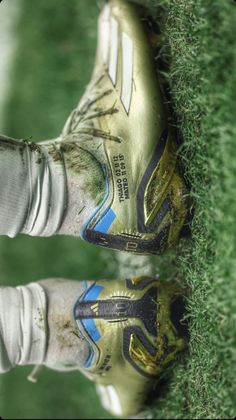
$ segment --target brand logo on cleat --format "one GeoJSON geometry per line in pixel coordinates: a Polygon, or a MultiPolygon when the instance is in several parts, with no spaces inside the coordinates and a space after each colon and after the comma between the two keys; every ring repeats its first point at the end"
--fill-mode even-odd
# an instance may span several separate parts
{"type": "Polygon", "coordinates": [[[91,306],[92,311],[97,315],[98,315],[99,309],[99,305],[97,302],[95,305],[91,306]]]}

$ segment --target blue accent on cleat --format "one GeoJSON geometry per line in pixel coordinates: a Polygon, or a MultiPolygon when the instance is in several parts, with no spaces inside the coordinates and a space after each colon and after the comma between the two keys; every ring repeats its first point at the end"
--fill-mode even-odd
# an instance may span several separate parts
{"type": "Polygon", "coordinates": [[[99,222],[98,222],[94,228],[94,231],[102,233],[107,233],[107,232],[112,224],[116,217],[116,216],[113,210],[110,208],[105,214],[99,222]]]}
{"type": "Polygon", "coordinates": [[[87,292],[83,297],[82,301],[88,302],[89,301],[96,301],[98,297],[104,288],[103,286],[100,286],[96,284],[94,284],[87,292]]]}
{"type": "Polygon", "coordinates": [[[89,352],[89,354],[87,359],[83,367],[87,369],[91,367],[93,360],[94,356],[94,352],[92,348],[93,347],[90,347],[89,352]]]}
{"type": "MultiPolygon", "coordinates": [[[[75,306],[74,311],[74,319],[76,320],[78,327],[79,327],[78,323],[81,323],[87,333],[94,342],[97,342],[101,337],[101,336],[97,328],[94,320],[92,319],[79,319],[81,320],[76,319],[76,308],[80,301],[81,302],[96,302],[100,294],[104,288],[104,287],[97,284],[93,284],[88,290],[84,292],[75,306]]],[[[90,363],[91,365],[93,357],[93,354],[90,353],[88,358],[86,362],[86,365],[90,363]]]]}
{"type": "Polygon", "coordinates": [[[99,339],[100,341],[101,336],[99,332],[93,319],[84,319],[80,321],[87,332],[88,334],[94,342],[97,342],[99,339]]]}
{"type": "Polygon", "coordinates": [[[94,213],[83,225],[80,233],[80,237],[83,239],[86,232],[86,230],[91,222],[96,216],[99,212],[107,200],[109,196],[109,186],[108,175],[108,171],[106,166],[105,163],[102,167],[106,181],[106,191],[103,199],[99,206],[96,209],[94,213]]]}

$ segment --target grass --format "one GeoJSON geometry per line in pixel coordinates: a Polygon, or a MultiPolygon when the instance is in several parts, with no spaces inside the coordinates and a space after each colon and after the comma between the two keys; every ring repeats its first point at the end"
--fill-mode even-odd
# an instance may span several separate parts
{"type": "MultiPolygon", "coordinates": [[[[178,128],[184,142],[180,151],[187,180],[191,183],[195,214],[192,229],[192,239],[190,243],[182,243],[172,254],[164,257],[167,263],[172,262],[172,272],[192,289],[187,303],[191,335],[189,352],[168,379],[165,388],[160,390],[160,397],[152,409],[152,416],[159,419],[168,418],[234,418],[236,413],[236,308],[235,259],[236,227],[235,223],[236,203],[235,189],[236,169],[235,142],[236,138],[235,115],[235,97],[236,91],[235,54],[233,29],[236,22],[236,6],[234,2],[208,1],[186,1],[180,0],[175,2],[169,1],[150,1],[160,19],[163,36],[161,56],[169,63],[169,71],[165,74],[171,89],[172,105],[175,111],[178,128]]],[[[163,276],[166,276],[162,258],[163,276]]]]}
{"type": "MultiPolygon", "coordinates": [[[[158,387],[152,407],[148,409],[147,416],[158,419],[207,419],[234,418],[236,413],[236,261],[235,257],[236,233],[235,215],[236,211],[235,183],[236,179],[235,116],[236,77],[235,66],[236,55],[234,35],[236,22],[236,5],[234,1],[186,0],[146,0],[159,22],[163,33],[161,56],[168,64],[164,72],[171,91],[171,105],[175,113],[175,122],[183,142],[180,152],[186,178],[190,184],[195,211],[191,240],[182,240],[177,248],[161,257],[134,257],[98,249],[71,238],[36,239],[21,237],[11,240],[2,237],[0,251],[2,284],[17,284],[51,276],[64,276],[70,278],[96,278],[108,276],[153,273],[164,279],[174,276],[191,289],[187,304],[191,337],[188,351],[158,387]]],[[[66,117],[77,102],[89,77],[92,66],[96,35],[95,24],[97,13],[95,2],[91,0],[60,0],[60,8],[57,1],[41,0],[36,9],[31,1],[23,0],[23,11],[19,31],[19,49],[16,58],[11,99],[8,105],[8,117],[5,124],[7,134],[16,137],[32,137],[36,141],[57,135],[66,117]]],[[[15,370],[1,378],[0,415],[7,418],[105,418],[104,412],[100,411],[92,386],[76,374],[62,375],[47,371],[43,372],[36,388],[24,381],[27,368],[15,370]],[[56,380],[61,386],[55,387],[56,380]]]]}

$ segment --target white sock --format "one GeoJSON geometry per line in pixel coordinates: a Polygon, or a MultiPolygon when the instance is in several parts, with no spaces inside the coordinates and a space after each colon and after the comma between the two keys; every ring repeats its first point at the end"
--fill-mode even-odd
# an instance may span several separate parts
{"type": "Polygon", "coordinates": [[[6,235],[14,238],[19,232],[33,236],[51,236],[57,234],[80,236],[83,224],[90,218],[103,198],[105,191],[105,183],[104,174],[100,163],[93,158],[91,154],[81,148],[78,143],[61,142],[60,140],[39,143],[37,144],[15,140],[0,136],[0,235],[6,235]]]}
{"type": "Polygon", "coordinates": [[[14,288],[0,288],[0,373],[6,372],[16,365],[28,365],[33,364],[42,365],[45,359],[47,340],[47,310],[46,295],[42,287],[38,284],[30,284],[30,285],[14,288]]]}
{"type": "Polygon", "coordinates": [[[88,282],[74,281],[60,278],[62,279],[48,279],[40,282],[46,292],[48,300],[48,317],[49,337],[46,356],[45,359],[45,365],[52,369],[61,371],[76,370],[80,369],[86,361],[90,352],[90,344],[78,334],[78,330],[72,314],[74,306],[78,299],[92,283],[88,282]]]}
{"type": "Polygon", "coordinates": [[[28,234],[32,236],[50,236],[56,233],[59,229],[62,223],[67,203],[67,198],[66,175],[62,159],[55,160],[55,154],[60,152],[56,150],[56,145],[52,145],[48,147],[41,147],[36,144],[21,142],[1,136],[0,141],[0,171],[1,175],[0,192],[0,235],[6,235],[12,237],[16,236],[20,232],[28,234]]]}
{"type": "Polygon", "coordinates": [[[90,283],[86,281],[86,286],[83,282],[60,279],[50,279],[15,288],[0,288],[0,373],[3,373],[18,365],[44,365],[52,369],[62,371],[79,370],[84,364],[88,357],[90,347],[88,342],[78,334],[77,328],[72,316],[74,306],[79,297],[90,283]]]}

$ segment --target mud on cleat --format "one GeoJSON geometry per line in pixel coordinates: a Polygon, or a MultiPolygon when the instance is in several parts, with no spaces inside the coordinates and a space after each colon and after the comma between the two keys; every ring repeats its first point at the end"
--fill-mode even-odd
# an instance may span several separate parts
{"type": "Polygon", "coordinates": [[[87,284],[87,289],[78,300],[74,308],[74,317],[79,334],[90,343],[90,353],[82,371],[88,378],[95,382],[98,394],[105,409],[117,416],[124,417],[138,414],[142,409],[150,391],[167,367],[186,346],[185,334],[179,329],[175,309],[176,303],[183,292],[175,283],[163,284],[155,279],[144,277],[135,277],[124,281],[102,281],[87,284]]]}
{"type": "Polygon", "coordinates": [[[101,164],[106,182],[106,195],[90,219],[84,224],[81,234],[82,238],[94,244],[139,254],[158,254],[177,243],[181,234],[188,212],[189,207],[187,190],[179,169],[177,155],[177,146],[168,123],[167,114],[160,88],[152,51],[139,9],[136,5],[125,0],[110,0],[102,10],[99,20],[97,56],[92,79],[79,105],[68,119],[62,135],[92,155],[101,164]]]}

